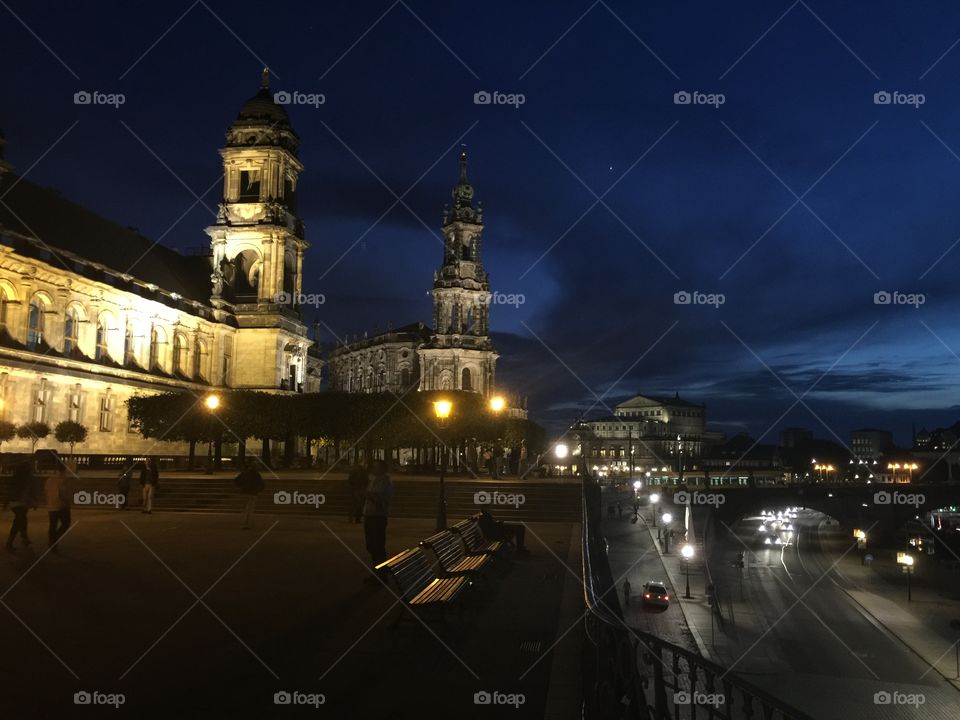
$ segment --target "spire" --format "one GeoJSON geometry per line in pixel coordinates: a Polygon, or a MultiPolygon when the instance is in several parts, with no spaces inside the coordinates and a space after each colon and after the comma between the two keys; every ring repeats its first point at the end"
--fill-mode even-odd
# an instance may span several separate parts
{"type": "Polygon", "coordinates": [[[461,150],[459,163],[460,167],[460,172],[459,179],[460,183],[468,183],[467,178],[467,156],[466,145],[461,144],[461,150]]]}
{"type": "Polygon", "coordinates": [[[261,84],[261,88],[265,90],[269,90],[270,82],[270,72],[268,67],[264,67],[262,73],[261,84]]]}
{"type": "Polygon", "coordinates": [[[472,206],[472,202],[474,195],[474,189],[467,178],[467,154],[465,145],[461,145],[461,150],[459,160],[459,176],[458,183],[453,187],[452,196],[454,203],[452,216],[453,215],[460,219],[473,219],[474,213],[472,206]]]}

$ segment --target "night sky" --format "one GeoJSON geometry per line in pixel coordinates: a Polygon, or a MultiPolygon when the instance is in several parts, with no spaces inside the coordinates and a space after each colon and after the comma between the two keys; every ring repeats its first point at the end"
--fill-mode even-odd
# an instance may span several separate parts
{"type": "Polygon", "coordinates": [[[900,443],[908,443],[911,425],[931,427],[960,419],[960,332],[957,321],[960,214],[960,7],[954,2],[823,2],[650,3],[596,2],[51,3],[1,0],[5,73],[0,93],[0,125],[8,138],[7,159],[31,179],[174,248],[202,247],[221,192],[219,147],[241,104],[258,90],[263,64],[273,71],[272,89],[324,94],[324,104],[289,108],[306,167],[298,193],[311,247],[305,267],[305,292],[324,293],[322,341],[430,318],[429,288],[441,256],[439,221],[456,176],[459,144],[468,145],[471,179],[485,210],[485,258],[494,292],[524,295],[523,305],[493,307],[500,383],[529,395],[532,416],[556,429],[587,409],[596,415],[636,392],[675,393],[706,404],[711,427],[773,439],[783,426],[798,425],[846,442],[850,428],[867,425],[893,429],[900,443]],[[122,107],[74,105],[73,95],[82,90],[124,94],[122,107]],[[524,94],[522,106],[474,104],[477,91],[524,94]],[[724,294],[722,306],[674,304],[679,291],[724,294]],[[875,305],[878,291],[923,294],[923,305],[875,305]],[[722,93],[723,105],[675,104],[675,92],[722,93]],[[904,93],[889,104],[876,104],[875,92],[904,93]]]}

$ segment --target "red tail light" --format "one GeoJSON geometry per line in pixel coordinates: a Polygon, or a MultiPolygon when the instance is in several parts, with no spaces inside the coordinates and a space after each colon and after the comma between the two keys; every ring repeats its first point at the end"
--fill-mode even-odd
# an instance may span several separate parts
{"type": "Polygon", "coordinates": [[[664,598],[664,600],[669,600],[669,595],[665,595],[664,598]]]}
{"type": "Polygon", "coordinates": [[[644,593],[644,598],[646,599],[650,599],[651,596],[650,593],[644,593]]]}

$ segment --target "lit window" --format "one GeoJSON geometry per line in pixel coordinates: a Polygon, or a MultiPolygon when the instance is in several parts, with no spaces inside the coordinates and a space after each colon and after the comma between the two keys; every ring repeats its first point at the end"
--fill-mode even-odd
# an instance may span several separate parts
{"type": "Polygon", "coordinates": [[[113,397],[109,394],[101,395],[99,410],[99,422],[98,426],[100,431],[105,432],[111,432],[113,429],[113,397]]]}
{"type": "Polygon", "coordinates": [[[75,308],[71,307],[67,309],[64,327],[64,353],[69,355],[76,351],[78,347],[79,323],[79,318],[75,308]]]}
{"type": "Polygon", "coordinates": [[[95,359],[99,361],[109,360],[108,335],[109,330],[107,317],[101,317],[98,322],[96,336],[96,340],[95,359]]]}
{"type": "Polygon", "coordinates": [[[27,348],[35,351],[39,349],[43,341],[44,323],[44,310],[40,300],[34,297],[29,306],[28,317],[27,348]]]}

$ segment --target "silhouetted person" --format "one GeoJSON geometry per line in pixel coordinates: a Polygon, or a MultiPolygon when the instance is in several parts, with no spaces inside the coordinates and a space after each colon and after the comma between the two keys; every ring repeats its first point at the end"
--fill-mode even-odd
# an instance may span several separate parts
{"type": "Polygon", "coordinates": [[[159,485],[159,467],[157,459],[155,457],[150,460],[149,464],[144,463],[141,470],[139,479],[142,490],[142,512],[148,514],[152,513],[153,502],[159,485]]]}
{"type": "Polygon", "coordinates": [[[46,479],[45,490],[49,520],[48,539],[48,544],[52,552],[59,552],[57,545],[60,539],[67,531],[71,524],[71,510],[73,499],[73,486],[69,471],[62,459],[58,456],[55,462],[55,472],[46,479]]]}
{"type": "MultiPolygon", "coordinates": [[[[387,560],[386,543],[386,530],[390,504],[393,492],[393,484],[386,470],[386,464],[382,461],[375,461],[372,468],[372,475],[368,483],[365,493],[365,501],[363,509],[364,529],[366,547],[370,555],[374,567],[387,560]]],[[[376,578],[366,578],[366,582],[377,582],[376,578]]]]}
{"type": "Polygon", "coordinates": [[[524,542],[526,528],[521,524],[509,523],[494,520],[487,507],[482,507],[478,521],[482,534],[489,540],[495,540],[512,542],[519,552],[527,552],[524,542]]]}
{"type": "Polygon", "coordinates": [[[14,470],[11,480],[10,493],[8,497],[8,504],[14,515],[13,521],[6,545],[6,549],[11,552],[15,550],[14,543],[15,538],[20,535],[23,547],[29,547],[31,543],[28,536],[28,511],[36,506],[35,481],[28,462],[23,462],[18,464],[14,470]]]}
{"type": "Polygon", "coordinates": [[[236,477],[234,482],[245,497],[245,521],[242,529],[250,529],[252,525],[252,521],[255,510],[256,500],[260,492],[264,489],[265,485],[262,476],[253,463],[253,461],[248,459],[246,466],[236,477]]]}
{"type": "Polygon", "coordinates": [[[348,477],[348,483],[350,490],[350,498],[351,502],[347,520],[351,523],[362,523],[363,510],[366,497],[366,490],[369,483],[369,473],[361,464],[357,464],[352,467],[348,477]]]}

